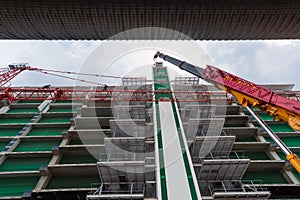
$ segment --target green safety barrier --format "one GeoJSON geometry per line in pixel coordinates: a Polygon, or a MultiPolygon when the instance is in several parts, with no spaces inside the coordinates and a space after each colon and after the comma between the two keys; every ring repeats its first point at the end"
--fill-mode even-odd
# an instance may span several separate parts
{"type": "Polygon", "coordinates": [[[37,123],[65,123],[70,122],[70,118],[72,117],[44,117],[37,123]]]}
{"type": "MultiPolygon", "coordinates": [[[[300,137],[296,137],[297,136],[293,137],[280,137],[280,138],[284,144],[288,147],[300,147],[300,137]]],[[[273,141],[270,137],[265,137],[266,141],[270,142],[274,142],[273,141]]]]}
{"type": "Polygon", "coordinates": [[[88,154],[89,155],[63,155],[63,156],[60,161],[59,163],[62,164],[72,164],[89,163],[95,163],[99,161],[92,155],[88,154]]]}
{"type": "Polygon", "coordinates": [[[245,137],[239,138],[241,137],[236,137],[235,143],[236,142],[257,142],[256,138],[253,136],[251,137],[245,137]]]}
{"type": "Polygon", "coordinates": [[[244,158],[248,158],[252,160],[271,160],[271,158],[264,152],[236,152],[232,152],[231,154],[230,152],[230,158],[232,158],[236,159],[238,155],[241,159],[243,155],[244,156],[246,157],[244,158]],[[236,153],[238,154],[237,155],[236,154],[236,153]]]}
{"type": "Polygon", "coordinates": [[[60,146],[58,145],[62,142],[59,140],[53,140],[47,141],[42,140],[38,141],[21,141],[20,145],[19,143],[18,145],[14,151],[17,152],[21,152],[38,151],[51,151],[52,147],[55,146],[60,146]]]}
{"type": "Polygon", "coordinates": [[[16,136],[22,128],[0,128],[0,137],[5,136],[16,136]]]}
{"type": "Polygon", "coordinates": [[[53,176],[50,180],[46,188],[47,189],[52,189],[75,188],[91,188],[91,184],[99,183],[100,186],[100,179],[98,174],[92,175],[81,175],[75,174],[72,176],[53,176]]]}
{"type": "Polygon", "coordinates": [[[47,156],[49,157],[10,157],[6,158],[4,162],[0,165],[0,172],[20,171],[32,171],[39,170],[40,166],[43,165],[47,165],[49,162],[51,158],[51,157],[47,156]]]}
{"type": "Polygon", "coordinates": [[[38,111],[38,109],[36,108],[11,108],[11,109],[6,112],[9,113],[37,113],[38,111]]]}
{"type": "Polygon", "coordinates": [[[28,133],[28,136],[56,136],[61,135],[62,131],[66,129],[67,128],[61,127],[45,127],[47,128],[43,127],[39,128],[35,127],[28,133]]]}
{"type": "Polygon", "coordinates": [[[17,118],[13,118],[7,117],[5,118],[0,118],[0,124],[20,124],[18,123],[24,124],[28,123],[31,119],[31,117],[17,118]]]}
{"type": "Polygon", "coordinates": [[[35,176],[25,177],[21,176],[19,177],[1,177],[0,180],[0,196],[22,196],[25,190],[33,190],[40,177],[41,176],[35,176]]]}
{"type": "Polygon", "coordinates": [[[68,108],[51,108],[46,112],[51,112],[49,113],[54,112],[67,113],[72,112],[76,112],[76,109],[68,108]]]}
{"type": "Polygon", "coordinates": [[[262,184],[284,184],[288,183],[288,182],[279,171],[246,171],[242,179],[242,182],[248,180],[261,180],[263,181],[262,184]]]}

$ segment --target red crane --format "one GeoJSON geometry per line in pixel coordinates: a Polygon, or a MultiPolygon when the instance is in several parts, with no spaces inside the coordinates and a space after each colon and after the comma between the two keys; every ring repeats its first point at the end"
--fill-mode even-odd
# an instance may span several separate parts
{"type": "Polygon", "coordinates": [[[183,70],[184,70],[214,85],[218,88],[223,90],[235,96],[239,103],[250,112],[267,133],[286,155],[286,157],[300,174],[300,161],[296,154],[293,153],[268,126],[251,108],[253,106],[257,107],[261,110],[266,112],[275,118],[276,120],[288,122],[291,127],[296,130],[300,131],[300,102],[288,98],[276,93],[270,89],[260,86],[213,66],[207,65],[205,69],[193,65],[164,54],[159,52],[154,55],[154,59],[159,57],[166,61],[171,63],[183,70]]]}
{"type": "MultiPolygon", "coordinates": [[[[225,94],[221,92],[217,92],[197,91],[199,92],[179,91],[181,92],[167,90],[158,92],[158,95],[162,95],[162,93],[173,93],[176,97],[179,96],[181,97],[180,101],[201,102],[207,102],[224,101],[224,95],[227,101],[233,101],[232,95],[234,95],[242,105],[246,107],[251,106],[255,106],[267,112],[278,120],[287,121],[295,130],[300,130],[300,102],[288,98],[280,95],[264,87],[255,84],[217,68],[212,66],[208,66],[204,69],[192,65],[163,54],[158,51],[154,58],[160,57],[169,62],[211,83],[230,94],[225,94]],[[213,95],[213,99],[209,98],[213,95]],[[215,97],[220,97],[219,99],[215,97]]],[[[0,75],[0,100],[8,100],[12,102],[16,100],[79,100],[112,101],[155,101],[156,92],[149,89],[125,90],[117,90],[111,87],[107,88],[91,90],[84,89],[50,88],[45,89],[37,88],[26,88],[4,87],[12,79],[25,70],[34,71],[69,79],[103,86],[104,85],[90,81],[71,77],[61,74],[73,74],[102,77],[115,78],[121,78],[123,77],[114,76],[91,74],[53,70],[34,68],[30,67],[26,62],[20,64],[13,64],[9,65],[9,69],[3,69],[0,75]]],[[[300,161],[296,155],[288,151],[287,159],[293,164],[300,174],[300,161]]]]}
{"type": "Polygon", "coordinates": [[[288,122],[290,126],[296,130],[300,130],[300,102],[281,95],[267,88],[248,81],[211,65],[207,65],[205,69],[201,68],[161,53],[157,52],[154,57],[155,58],[159,57],[163,59],[196,76],[203,79],[208,82],[213,84],[217,87],[235,96],[241,105],[245,107],[250,106],[258,107],[261,110],[265,111],[272,116],[274,116],[275,120],[284,121],[288,122]]]}
{"type": "MultiPolygon", "coordinates": [[[[10,103],[17,100],[80,100],[109,101],[107,102],[116,101],[142,101],[146,102],[155,100],[154,95],[156,95],[157,91],[153,91],[149,89],[137,89],[133,90],[117,89],[113,87],[104,88],[104,84],[101,84],[87,80],[75,78],[67,75],[81,75],[111,78],[123,78],[119,76],[92,74],[74,72],[34,68],[30,67],[30,65],[26,63],[19,64],[13,64],[9,65],[9,68],[4,68],[0,76],[0,100],[9,100],[10,103]],[[91,90],[87,89],[69,88],[35,88],[7,87],[2,87],[9,83],[10,81],[24,70],[34,71],[67,79],[89,83],[94,85],[101,86],[100,89],[95,89],[91,90]]],[[[217,92],[201,91],[197,92],[191,91],[181,91],[179,92],[171,92],[181,97],[180,101],[189,102],[212,102],[224,101],[224,97],[227,102],[233,102],[233,96],[225,93],[216,91],[217,92]],[[213,94],[216,97],[221,97],[212,99],[210,98],[213,94]]],[[[165,91],[159,91],[159,94],[166,93],[172,93],[167,90],[165,91]]]]}
{"type": "Polygon", "coordinates": [[[28,63],[20,63],[18,64],[13,64],[9,65],[9,68],[2,68],[1,71],[2,73],[0,75],[0,88],[4,87],[7,84],[15,77],[23,71],[25,70],[29,70],[31,69],[28,63]]]}

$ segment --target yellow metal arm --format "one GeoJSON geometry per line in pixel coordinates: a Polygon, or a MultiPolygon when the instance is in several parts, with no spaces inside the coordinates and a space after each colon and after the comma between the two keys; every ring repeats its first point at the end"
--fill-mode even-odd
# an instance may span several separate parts
{"type": "Polygon", "coordinates": [[[288,159],[289,161],[298,172],[299,174],[300,172],[300,161],[296,154],[293,153],[286,156],[287,161],[288,159]]]}
{"type": "Polygon", "coordinates": [[[263,111],[267,112],[269,115],[273,116],[275,120],[280,121],[284,121],[288,123],[290,127],[297,131],[300,131],[300,116],[294,114],[282,108],[273,105],[267,104],[262,104],[256,99],[252,97],[247,96],[239,92],[225,88],[219,87],[222,89],[229,93],[230,93],[235,96],[239,103],[244,107],[250,106],[252,107],[256,107],[263,111]]]}

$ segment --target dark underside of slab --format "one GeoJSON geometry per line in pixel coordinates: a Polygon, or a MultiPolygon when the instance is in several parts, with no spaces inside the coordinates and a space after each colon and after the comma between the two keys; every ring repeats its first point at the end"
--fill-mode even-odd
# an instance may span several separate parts
{"type": "Polygon", "coordinates": [[[171,39],[180,40],[187,39],[210,40],[279,39],[300,39],[300,33],[299,25],[300,17],[300,1],[295,0],[285,1],[254,0],[250,1],[232,0],[233,1],[221,0],[200,1],[196,0],[182,0],[148,1],[144,0],[136,1],[127,0],[83,1],[34,0],[22,1],[0,1],[0,39],[90,39],[94,40],[113,39],[171,39]]]}

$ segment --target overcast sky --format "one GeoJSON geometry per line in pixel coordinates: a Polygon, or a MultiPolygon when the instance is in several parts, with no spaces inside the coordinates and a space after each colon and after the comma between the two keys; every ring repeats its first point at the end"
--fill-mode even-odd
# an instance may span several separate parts
{"type": "MultiPolygon", "coordinates": [[[[300,68],[300,40],[277,40],[275,41],[199,41],[196,43],[204,50],[211,61],[205,61],[222,69],[249,80],[256,83],[295,83],[295,89],[300,90],[300,80],[299,76],[300,68]]],[[[97,47],[103,45],[104,41],[20,41],[6,40],[0,42],[0,64],[3,69],[9,64],[15,62],[27,62],[33,67],[62,70],[67,71],[80,71],[86,60],[97,47]]],[[[49,75],[44,75],[37,72],[22,72],[12,83],[16,86],[28,86],[32,85],[39,86],[46,84],[59,85],[73,85],[74,82],[59,78],[54,78],[49,75]]],[[[122,76],[125,74],[124,69],[131,65],[125,59],[121,59],[117,62],[120,69],[114,69],[112,74],[122,76]]],[[[149,52],[144,54],[139,54],[139,66],[145,60],[145,65],[149,63],[148,59],[153,59],[149,52]]],[[[185,52],[189,52],[188,48],[185,52]]],[[[102,59],[100,55],[98,59],[102,59]]],[[[196,65],[199,63],[192,63],[196,65]]]]}

